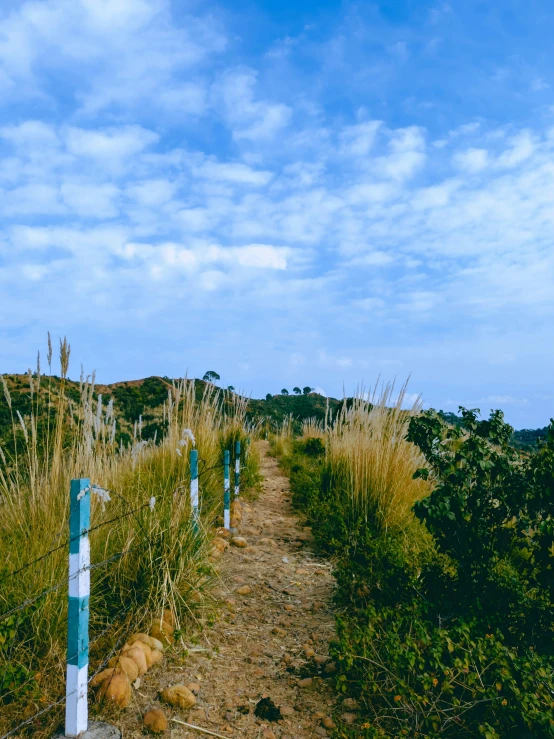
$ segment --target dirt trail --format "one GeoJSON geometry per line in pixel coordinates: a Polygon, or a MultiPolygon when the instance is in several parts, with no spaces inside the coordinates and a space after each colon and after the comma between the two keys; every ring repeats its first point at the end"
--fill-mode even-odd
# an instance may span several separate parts
{"type": "MultiPolygon", "coordinates": [[[[247,539],[249,547],[241,549],[230,545],[218,563],[221,581],[216,594],[224,604],[216,622],[202,630],[199,644],[190,645],[181,665],[170,659],[161,668],[147,674],[137,693],[135,710],[128,708],[124,736],[141,737],[140,716],[151,707],[162,707],[166,715],[204,728],[223,736],[257,739],[295,739],[299,737],[325,737],[333,732],[322,727],[322,718],[331,716],[334,697],[328,677],[334,666],[326,660],[329,641],[334,633],[332,594],[334,583],[328,562],[316,558],[310,547],[311,534],[291,509],[288,479],[282,476],[274,459],[268,456],[268,442],[257,442],[262,455],[263,493],[255,503],[245,506],[239,534],[247,539]],[[176,683],[198,685],[197,705],[187,712],[158,703],[157,690],[176,683]],[[257,703],[267,695],[281,710],[284,719],[277,721],[259,718],[254,712],[257,703]],[[244,585],[250,586],[251,593],[239,595],[236,591],[244,585]]],[[[207,736],[171,722],[166,735],[182,738],[207,736]]]]}

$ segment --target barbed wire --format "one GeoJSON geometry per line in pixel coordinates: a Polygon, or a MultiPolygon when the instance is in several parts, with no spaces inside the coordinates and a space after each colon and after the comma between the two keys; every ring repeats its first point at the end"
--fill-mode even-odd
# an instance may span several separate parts
{"type": "MultiPolygon", "coordinates": [[[[224,461],[220,463],[217,463],[217,464],[207,468],[202,469],[198,474],[198,478],[199,478],[204,474],[214,469],[223,468],[225,465],[224,461]]],[[[198,462],[204,462],[204,464],[207,464],[207,461],[201,458],[198,462]]]]}
{"type": "MultiPolygon", "coordinates": [[[[117,521],[134,514],[146,508],[150,508],[150,501],[130,511],[125,512],[121,515],[100,523],[87,529],[83,529],[79,534],[70,538],[60,545],[52,549],[34,560],[32,560],[19,568],[0,577],[0,583],[21,573],[33,565],[45,559],[52,554],[64,548],[74,541],[80,539],[82,535],[87,535],[109,524],[117,521]]],[[[123,496],[119,496],[124,500],[123,496]]]]}
{"type": "MultiPolygon", "coordinates": [[[[78,692],[78,688],[49,705],[32,716],[26,719],[8,732],[3,735],[0,739],[7,739],[22,728],[54,708],[64,703],[71,696],[78,692]]],[[[103,670],[118,649],[125,637],[123,635],[118,639],[106,658],[100,664],[92,675],[88,678],[87,685],[103,670]]],[[[89,646],[89,648],[95,644],[99,639],[109,631],[120,616],[128,611],[132,608],[132,604],[130,604],[119,611],[108,626],[99,634],[89,646]]],[[[79,654],[74,654],[75,659],[79,654]]],[[[23,686],[18,686],[17,691],[23,686]]],[[[24,684],[28,684],[33,678],[24,684]]],[[[1,697],[5,698],[9,693],[1,697]]],[[[71,658],[67,660],[69,662],[71,658]]]]}
{"type": "MultiPolygon", "coordinates": [[[[142,541],[137,544],[127,548],[97,563],[92,563],[81,568],[67,578],[66,577],[57,584],[45,589],[36,595],[29,598],[17,606],[1,614],[0,615],[0,623],[5,620],[11,615],[27,607],[50,593],[57,591],[66,584],[69,586],[69,582],[73,580],[85,571],[93,571],[132,552],[145,546],[145,542],[142,541]]],[[[178,522],[155,534],[157,535],[148,538],[148,544],[157,538],[160,538],[163,534],[181,526],[183,522],[178,522]]]]}

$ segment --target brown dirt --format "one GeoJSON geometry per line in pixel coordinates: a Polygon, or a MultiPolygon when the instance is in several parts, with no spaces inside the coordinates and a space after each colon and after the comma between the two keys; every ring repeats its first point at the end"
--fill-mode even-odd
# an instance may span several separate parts
{"type": "MultiPolygon", "coordinates": [[[[324,672],[326,667],[305,656],[305,647],[313,649],[317,658],[325,658],[334,630],[332,595],[334,584],[329,563],[315,557],[310,547],[311,534],[291,509],[288,479],[282,476],[274,459],[268,456],[268,442],[257,443],[262,456],[263,493],[255,503],[245,505],[239,533],[248,540],[248,549],[229,547],[218,563],[220,582],[215,594],[222,604],[216,622],[203,625],[195,644],[186,643],[186,656],[177,648],[162,664],[145,675],[139,688],[133,691],[133,703],[121,717],[125,737],[143,736],[142,717],[149,708],[162,707],[166,715],[228,737],[295,739],[299,737],[320,737],[332,734],[321,726],[321,718],[332,715],[334,700],[331,678],[324,672]],[[196,683],[199,687],[196,707],[186,711],[161,704],[157,697],[158,691],[170,685],[196,683]],[[266,695],[286,714],[282,720],[274,721],[257,717],[254,712],[257,703],[266,695]],[[235,591],[244,584],[252,588],[248,595],[239,595],[235,591]],[[298,685],[304,678],[312,678],[310,686],[298,685]]],[[[198,738],[206,735],[170,721],[166,736],[198,738]]]]}

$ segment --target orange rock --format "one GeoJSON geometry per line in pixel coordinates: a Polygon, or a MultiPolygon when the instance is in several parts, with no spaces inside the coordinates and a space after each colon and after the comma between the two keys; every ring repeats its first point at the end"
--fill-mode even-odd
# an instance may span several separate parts
{"type": "Polygon", "coordinates": [[[161,733],[167,729],[168,725],[167,719],[163,711],[159,708],[155,708],[146,713],[143,719],[144,726],[152,733],[161,733]]]}
{"type": "Polygon", "coordinates": [[[190,689],[183,685],[176,685],[164,689],[161,693],[161,697],[163,701],[169,704],[187,710],[196,704],[196,698],[190,689]]]}
{"type": "Polygon", "coordinates": [[[162,621],[161,626],[159,622],[160,621],[156,621],[150,630],[150,636],[151,636],[160,641],[165,645],[171,644],[173,641],[173,637],[174,629],[167,623],[162,621]]]}
{"type": "Polygon", "coordinates": [[[100,686],[97,696],[99,701],[105,701],[118,706],[120,708],[124,708],[129,704],[131,696],[131,687],[127,676],[116,671],[112,676],[105,679],[100,686]]]}
{"type": "Polygon", "coordinates": [[[138,674],[141,675],[146,674],[148,667],[147,659],[144,651],[139,647],[134,645],[124,652],[125,656],[133,660],[137,664],[138,670],[138,674]]]}
{"type": "Polygon", "coordinates": [[[120,655],[109,660],[108,665],[113,668],[117,668],[126,675],[131,683],[135,681],[139,674],[139,669],[137,663],[130,658],[124,655],[120,655]]]}
{"type": "Polygon", "coordinates": [[[90,684],[93,689],[99,687],[104,680],[111,677],[115,674],[120,672],[120,669],[115,667],[111,667],[101,671],[90,680],[90,684]]]}
{"type": "Polygon", "coordinates": [[[175,617],[173,613],[170,609],[165,609],[163,612],[162,621],[163,621],[174,629],[176,626],[176,621],[175,617]]]}

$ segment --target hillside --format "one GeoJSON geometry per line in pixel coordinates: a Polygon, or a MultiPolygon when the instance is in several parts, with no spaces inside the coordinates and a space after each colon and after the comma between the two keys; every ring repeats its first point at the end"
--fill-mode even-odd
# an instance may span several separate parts
{"type": "MultiPolygon", "coordinates": [[[[142,439],[148,439],[163,432],[163,404],[173,381],[168,377],[153,376],[143,379],[96,385],[93,396],[96,401],[101,394],[105,405],[113,397],[117,428],[116,441],[126,444],[133,438],[133,426],[142,416],[142,439]]],[[[248,419],[253,422],[262,422],[268,429],[277,429],[288,416],[292,418],[293,431],[300,431],[303,420],[310,418],[323,422],[327,411],[332,419],[347,401],[324,397],[316,393],[305,395],[274,395],[265,399],[250,399],[247,408],[248,419]]],[[[37,407],[36,390],[33,404],[31,398],[29,375],[3,375],[8,388],[12,404],[11,410],[4,398],[0,400],[0,443],[9,450],[12,443],[12,415],[17,420],[17,411],[23,418],[38,410],[38,426],[46,422],[48,406],[46,400],[50,388],[51,395],[50,414],[52,419],[55,398],[59,395],[62,379],[56,376],[41,378],[41,399],[37,407]]],[[[537,450],[539,439],[546,437],[546,427],[541,429],[525,429],[513,432],[512,442],[515,447],[529,451],[537,450]]],[[[67,379],[65,383],[67,397],[74,405],[80,402],[80,383],[67,379]]],[[[461,417],[453,413],[439,411],[439,415],[449,423],[459,426],[463,424],[461,417]]],[[[196,398],[200,399],[205,391],[206,383],[198,378],[195,382],[196,398]]],[[[36,374],[32,376],[33,387],[37,384],[36,374]]]]}

